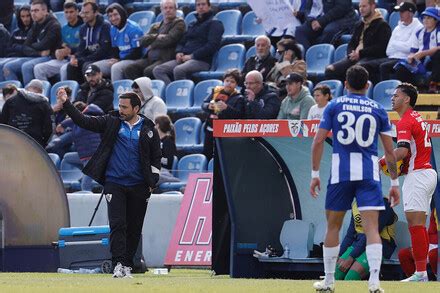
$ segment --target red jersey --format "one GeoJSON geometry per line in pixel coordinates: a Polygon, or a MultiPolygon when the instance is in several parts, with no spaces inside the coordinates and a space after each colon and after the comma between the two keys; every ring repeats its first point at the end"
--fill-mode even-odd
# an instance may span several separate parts
{"type": "Polygon", "coordinates": [[[419,113],[411,109],[408,109],[397,124],[397,143],[406,142],[410,144],[410,155],[408,172],[415,170],[432,168],[430,161],[432,147],[428,129],[427,128],[428,124],[423,119],[419,113]]]}

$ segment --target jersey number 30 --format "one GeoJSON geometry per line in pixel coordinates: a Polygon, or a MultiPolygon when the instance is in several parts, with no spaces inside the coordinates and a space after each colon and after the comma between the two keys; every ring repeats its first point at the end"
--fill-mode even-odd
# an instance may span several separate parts
{"type": "Polygon", "coordinates": [[[342,129],[337,132],[337,139],[340,143],[344,145],[348,145],[352,143],[356,140],[357,144],[362,147],[368,147],[374,142],[374,138],[376,131],[377,124],[375,119],[372,115],[368,114],[363,114],[359,116],[357,120],[354,114],[350,112],[344,112],[338,113],[337,119],[339,123],[344,123],[340,125],[342,129]],[[368,135],[364,141],[363,135],[364,131],[364,127],[368,127],[368,135]],[[369,122],[369,127],[364,124],[367,119],[369,122]]]}

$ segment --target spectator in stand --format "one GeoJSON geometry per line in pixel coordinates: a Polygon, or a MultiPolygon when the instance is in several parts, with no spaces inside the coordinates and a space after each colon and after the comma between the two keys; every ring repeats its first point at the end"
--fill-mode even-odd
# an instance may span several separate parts
{"type": "Polygon", "coordinates": [[[276,119],[277,116],[280,109],[280,101],[277,95],[269,86],[264,84],[262,74],[258,71],[254,70],[247,73],[244,84],[246,88],[245,91],[245,119],[276,119]]]}
{"type": "Polygon", "coordinates": [[[303,76],[303,80],[307,78],[307,66],[305,62],[302,57],[302,53],[300,48],[294,39],[281,39],[277,44],[278,61],[275,64],[269,73],[268,72],[267,80],[269,84],[274,86],[279,89],[279,97],[283,98],[287,95],[286,88],[286,78],[290,73],[295,72],[303,76]]]}
{"type": "MultiPolygon", "coordinates": [[[[274,66],[276,62],[276,58],[272,56],[270,52],[271,46],[271,42],[269,38],[264,35],[256,37],[255,42],[256,54],[250,57],[246,60],[242,74],[244,76],[249,72],[253,70],[259,71],[263,76],[263,80],[266,81],[267,76],[274,66]]],[[[242,84],[242,82],[239,83],[242,84]]]]}
{"type": "Polygon", "coordinates": [[[286,84],[287,96],[282,100],[281,105],[277,119],[287,119],[292,120],[307,119],[310,108],[315,105],[315,101],[311,95],[309,90],[304,84],[304,80],[303,76],[297,73],[293,72],[288,75],[286,79],[286,84]]]}
{"type": "MultiPolygon", "coordinates": [[[[42,80],[48,80],[54,77],[60,73],[65,75],[68,62],[68,56],[75,54],[76,51],[80,43],[80,29],[83,23],[82,19],[79,16],[79,8],[77,4],[73,2],[68,2],[64,4],[64,15],[67,21],[67,24],[63,26],[61,32],[63,45],[55,51],[55,59],[35,65],[34,70],[35,78],[42,80]]],[[[66,80],[67,76],[61,76],[61,80],[66,80]]]]}
{"type": "MultiPolygon", "coordinates": [[[[428,231],[429,244],[428,253],[428,258],[429,264],[433,273],[437,276],[438,251],[438,234],[437,230],[440,229],[438,222],[437,213],[435,208],[431,210],[430,221],[428,231]]],[[[411,247],[407,247],[409,248],[404,248],[399,251],[398,256],[401,267],[406,276],[409,277],[413,275],[416,271],[416,267],[412,249],[411,247]]]]}
{"type": "Polygon", "coordinates": [[[175,133],[174,126],[169,116],[165,115],[161,115],[156,117],[154,121],[155,123],[155,127],[157,130],[160,138],[162,155],[161,162],[162,167],[160,171],[160,175],[158,183],[159,187],[161,183],[168,182],[179,182],[180,180],[172,175],[170,171],[173,171],[172,168],[174,162],[174,158],[177,154],[177,151],[175,141],[175,133]]]}
{"type": "Polygon", "coordinates": [[[6,54],[5,58],[0,58],[0,81],[4,81],[3,70],[3,66],[8,62],[14,60],[14,57],[20,57],[24,56],[23,49],[23,45],[27,38],[27,35],[33,23],[30,12],[30,6],[26,5],[22,5],[17,12],[17,24],[18,28],[14,30],[11,36],[7,45],[6,54]]]}
{"type": "Polygon", "coordinates": [[[85,24],[80,29],[80,44],[75,54],[72,55],[69,63],[66,68],[67,73],[61,73],[61,76],[67,76],[67,79],[71,80],[75,80],[81,83],[84,79],[83,74],[90,64],[110,57],[111,50],[110,31],[110,24],[104,20],[104,18],[99,13],[97,3],[89,2],[84,3],[80,14],[85,24]]]}
{"type": "Polygon", "coordinates": [[[417,18],[414,18],[414,14],[417,10],[416,6],[411,2],[403,2],[394,8],[400,12],[400,21],[393,31],[386,50],[387,58],[383,58],[367,61],[364,65],[370,73],[370,80],[374,83],[384,80],[387,80],[391,78],[391,73],[395,71],[393,68],[397,62],[403,59],[406,59],[410,53],[410,48],[409,44],[413,35],[418,31],[424,27],[417,18]]]}
{"type": "Polygon", "coordinates": [[[43,95],[43,85],[41,81],[37,79],[32,79],[26,87],[25,89],[30,92],[38,94],[43,95]]]}
{"type": "Polygon", "coordinates": [[[7,30],[11,31],[11,28],[14,10],[14,1],[12,0],[3,0],[1,1],[0,2],[0,24],[3,24],[7,29],[7,30]]]}
{"type": "MultiPolygon", "coordinates": [[[[41,146],[45,147],[52,133],[52,122],[51,118],[52,112],[50,105],[47,98],[40,94],[34,93],[20,88],[17,93],[5,101],[0,118],[0,123],[6,124],[16,128],[26,133],[38,142],[41,146]]],[[[28,85],[32,87],[39,87],[35,80],[28,85]]]]}
{"type": "Polygon", "coordinates": [[[159,116],[163,116],[167,114],[167,107],[165,103],[161,98],[154,95],[151,84],[151,79],[147,77],[141,77],[136,79],[135,79],[132,85],[132,89],[141,99],[141,104],[140,113],[149,119],[153,121],[159,116]]]}
{"type": "Polygon", "coordinates": [[[4,105],[5,101],[17,93],[17,88],[16,86],[12,84],[9,84],[2,88],[2,98],[0,101],[0,112],[1,112],[4,105]]]}
{"type": "MultiPolygon", "coordinates": [[[[56,133],[63,133],[66,128],[71,128],[72,141],[73,141],[75,148],[84,167],[85,167],[88,162],[98,147],[101,141],[101,137],[99,133],[97,133],[78,127],[70,118],[65,120],[57,126],[56,133]]],[[[73,104],[79,111],[86,115],[91,116],[100,116],[104,114],[104,113],[97,105],[93,104],[86,105],[86,104],[80,101],[78,101],[73,104]]],[[[88,175],[84,175],[81,181],[81,190],[92,191],[92,180],[88,175]]]]}
{"type": "Polygon", "coordinates": [[[190,24],[187,31],[177,46],[176,51],[175,60],[169,61],[157,66],[153,70],[153,74],[156,79],[162,80],[167,84],[174,80],[190,79],[192,74],[196,72],[209,70],[212,59],[215,54],[219,49],[221,45],[221,41],[224,30],[223,24],[218,20],[214,19],[214,14],[211,10],[210,0],[196,0],[196,21],[190,24]]]}
{"type": "Polygon", "coordinates": [[[344,81],[346,72],[348,68],[355,64],[358,64],[365,67],[371,76],[371,69],[367,66],[369,61],[386,57],[386,50],[391,34],[391,29],[387,22],[384,20],[380,11],[376,10],[376,5],[375,0],[360,0],[359,5],[359,9],[362,19],[357,23],[352,37],[347,48],[347,56],[342,60],[327,66],[325,73],[325,79],[336,79],[344,81]]]}
{"type": "MultiPolygon", "coordinates": [[[[365,280],[369,273],[369,267],[366,255],[366,251],[367,239],[362,224],[362,219],[355,199],[352,204],[352,215],[346,235],[340,246],[339,256],[336,267],[335,274],[335,280],[348,280],[352,281],[359,280],[365,280]]],[[[397,222],[398,218],[394,211],[391,207],[388,199],[384,197],[385,210],[381,210],[379,213],[379,225],[380,237],[382,241],[382,249],[383,259],[389,259],[393,253],[396,247],[395,238],[395,223],[397,222]]]]}
{"type": "Polygon", "coordinates": [[[358,18],[353,8],[351,0],[335,0],[331,1],[311,0],[307,0],[305,8],[306,22],[296,28],[295,35],[296,41],[304,46],[305,52],[311,45],[322,43],[331,43],[335,36],[342,31],[349,31],[354,25],[358,18]]]}
{"type": "Polygon", "coordinates": [[[46,3],[40,0],[34,0],[31,5],[31,17],[34,22],[23,45],[23,57],[14,59],[4,65],[3,70],[4,78],[7,80],[18,80],[21,74],[24,85],[25,84],[29,83],[34,77],[33,69],[35,65],[50,60],[50,55],[55,53],[55,51],[61,44],[61,28],[59,23],[55,17],[49,14],[46,3]]]}
{"type": "Polygon", "coordinates": [[[0,58],[2,58],[6,57],[7,52],[8,44],[10,40],[11,36],[9,32],[4,26],[4,25],[0,23],[0,58]]]}
{"type": "Polygon", "coordinates": [[[427,69],[432,69],[431,79],[429,87],[429,91],[437,94],[440,90],[440,28],[438,24],[440,20],[440,10],[433,7],[428,7],[422,14],[424,28],[416,32],[412,39],[410,53],[406,60],[396,64],[395,68],[396,72],[396,77],[403,82],[416,83],[416,75],[425,74],[427,69]]]}
{"type": "Polygon", "coordinates": [[[142,47],[146,52],[141,59],[137,60],[129,66],[124,68],[123,71],[124,77],[133,80],[141,76],[145,76],[150,78],[154,78],[153,69],[158,65],[171,60],[175,58],[175,53],[176,47],[185,32],[185,24],[182,18],[176,16],[177,10],[177,2],[174,0],[162,0],[160,5],[162,14],[164,18],[162,22],[152,24],[148,33],[139,40],[142,47]]]}
{"type": "Polygon", "coordinates": [[[87,104],[94,104],[101,108],[105,113],[114,110],[113,105],[113,94],[114,92],[113,87],[110,81],[103,78],[99,67],[95,65],[91,64],[86,68],[85,72],[86,82],[80,86],[80,90],[77,95],[75,101],[81,101],[87,104]]]}
{"type": "Polygon", "coordinates": [[[321,84],[316,86],[313,90],[313,94],[316,104],[311,107],[308,114],[307,119],[310,120],[321,120],[323,113],[329,102],[332,98],[331,90],[328,85],[323,84],[321,84]]]}
{"type": "Polygon", "coordinates": [[[112,82],[123,79],[123,72],[124,68],[128,67],[141,57],[141,50],[139,42],[140,37],[142,37],[143,32],[140,26],[134,21],[127,19],[127,12],[119,3],[114,3],[107,7],[106,12],[111,23],[110,33],[112,48],[111,58],[103,60],[93,63],[98,66],[105,77],[111,77],[112,82]]]}
{"type": "Polygon", "coordinates": [[[241,79],[240,72],[238,69],[231,69],[226,71],[223,77],[223,86],[218,86],[214,87],[211,94],[207,97],[205,99],[202,105],[202,109],[208,114],[205,125],[205,134],[203,154],[210,160],[213,156],[214,147],[213,128],[213,120],[218,119],[240,119],[244,118],[244,111],[245,101],[237,87],[241,79]]]}

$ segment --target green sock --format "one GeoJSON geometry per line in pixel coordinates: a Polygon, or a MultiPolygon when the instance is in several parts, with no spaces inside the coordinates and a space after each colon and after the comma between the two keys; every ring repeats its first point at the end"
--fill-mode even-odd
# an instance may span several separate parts
{"type": "Polygon", "coordinates": [[[361,280],[361,275],[357,272],[353,270],[349,270],[347,274],[346,275],[344,280],[361,280]]]}
{"type": "Polygon", "coordinates": [[[335,276],[334,274],[335,280],[344,280],[346,274],[339,269],[339,265],[337,265],[335,271],[335,276]]]}

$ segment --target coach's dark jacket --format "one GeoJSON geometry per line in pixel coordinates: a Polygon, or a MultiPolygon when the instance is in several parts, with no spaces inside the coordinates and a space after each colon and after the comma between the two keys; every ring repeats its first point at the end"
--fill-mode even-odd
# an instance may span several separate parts
{"type": "MultiPolygon", "coordinates": [[[[89,176],[104,186],[106,169],[112,153],[113,147],[116,141],[122,120],[119,117],[119,112],[115,111],[103,116],[90,116],[84,115],[80,112],[67,100],[63,106],[64,110],[79,127],[92,131],[102,133],[102,140],[96,151],[88,163],[83,169],[83,173],[89,176]]],[[[145,120],[141,129],[139,145],[140,159],[144,178],[149,187],[154,188],[158,182],[159,176],[158,172],[161,167],[161,156],[160,139],[157,131],[154,126],[154,123],[149,119],[143,116],[145,120]],[[153,174],[152,169],[158,170],[153,174]]]]}

